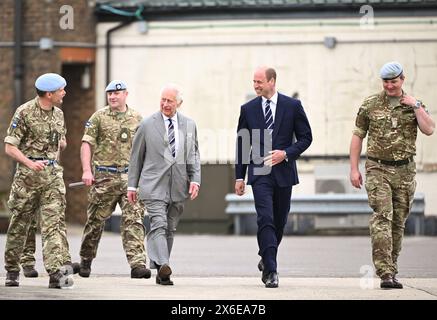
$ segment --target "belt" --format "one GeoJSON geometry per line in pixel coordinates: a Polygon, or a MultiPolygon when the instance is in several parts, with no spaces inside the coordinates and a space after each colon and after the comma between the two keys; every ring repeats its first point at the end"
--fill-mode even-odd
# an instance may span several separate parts
{"type": "Polygon", "coordinates": [[[57,160],[53,159],[44,158],[40,157],[27,157],[31,160],[38,161],[47,161],[47,165],[52,165],[54,166],[57,162],[57,160]]]}
{"type": "Polygon", "coordinates": [[[95,167],[97,171],[102,172],[120,173],[127,173],[128,171],[128,167],[126,166],[120,166],[122,167],[114,166],[97,166],[95,167]]]}
{"type": "Polygon", "coordinates": [[[387,160],[383,160],[368,156],[367,158],[370,160],[377,162],[381,164],[392,166],[400,166],[408,164],[414,161],[413,157],[412,157],[406,159],[394,161],[387,160]]]}

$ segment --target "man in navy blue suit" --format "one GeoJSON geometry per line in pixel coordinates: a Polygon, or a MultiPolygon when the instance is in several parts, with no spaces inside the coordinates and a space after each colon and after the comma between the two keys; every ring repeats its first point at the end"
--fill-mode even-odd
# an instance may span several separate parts
{"type": "Polygon", "coordinates": [[[266,288],[277,288],[279,283],[277,271],[277,252],[290,209],[292,186],[299,183],[295,160],[309,147],[312,141],[312,132],[307,118],[300,101],[281,94],[276,91],[276,73],[274,69],[269,67],[258,67],[254,73],[253,84],[257,97],[246,103],[241,108],[237,132],[236,169],[236,176],[235,191],[237,195],[243,195],[245,190],[245,177],[248,170],[248,182],[252,187],[257,215],[257,238],[261,259],[258,265],[259,270],[262,271],[262,280],[266,288]]]}

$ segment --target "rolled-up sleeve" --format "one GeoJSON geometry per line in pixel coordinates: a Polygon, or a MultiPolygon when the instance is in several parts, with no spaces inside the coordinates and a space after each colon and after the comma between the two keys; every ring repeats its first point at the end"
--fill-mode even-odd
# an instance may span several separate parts
{"type": "Polygon", "coordinates": [[[96,140],[98,135],[99,125],[99,120],[98,116],[94,115],[86,122],[85,127],[85,129],[84,134],[82,138],[82,142],[86,142],[93,146],[97,145],[96,144],[96,140]]]}
{"type": "Polygon", "coordinates": [[[14,115],[10,123],[9,127],[7,131],[7,135],[4,140],[5,143],[13,145],[17,147],[20,145],[22,139],[26,133],[27,129],[25,122],[23,118],[20,110],[17,110],[14,115]]]}
{"type": "Polygon", "coordinates": [[[353,134],[363,139],[366,137],[369,126],[369,119],[367,109],[365,106],[361,106],[356,117],[355,123],[355,127],[353,131],[353,134]]]}

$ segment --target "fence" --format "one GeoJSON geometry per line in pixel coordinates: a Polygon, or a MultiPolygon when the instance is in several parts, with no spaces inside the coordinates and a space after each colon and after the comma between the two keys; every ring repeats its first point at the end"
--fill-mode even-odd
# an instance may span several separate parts
{"type": "MultiPolygon", "coordinates": [[[[367,194],[316,194],[308,195],[292,196],[290,214],[287,224],[284,231],[285,234],[305,234],[316,232],[332,230],[343,231],[350,231],[356,229],[368,229],[368,222],[373,210],[368,206],[367,194]]],[[[240,197],[234,194],[228,194],[225,198],[227,204],[225,213],[233,216],[234,226],[234,234],[239,235],[256,233],[256,212],[252,193],[240,197]]],[[[424,234],[424,218],[425,202],[423,193],[417,193],[414,198],[412,209],[406,225],[406,233],[418,235],[424,234]]]]}

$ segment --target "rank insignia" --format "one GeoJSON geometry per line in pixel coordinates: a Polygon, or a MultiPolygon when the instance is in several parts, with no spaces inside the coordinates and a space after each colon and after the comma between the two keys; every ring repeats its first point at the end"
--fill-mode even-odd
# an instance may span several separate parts
{"type": "Polygon", "coordinates": [[[120,132],[120,141],[123,142],[127,142],[129,138],[129,130],[126,128],[122,128],[120,132]]]}

